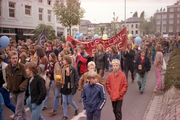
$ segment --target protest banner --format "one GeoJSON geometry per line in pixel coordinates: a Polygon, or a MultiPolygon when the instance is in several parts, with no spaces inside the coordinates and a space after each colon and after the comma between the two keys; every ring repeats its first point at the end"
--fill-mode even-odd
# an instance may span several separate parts
{"type": "Polygon", "coordinates": [[[111,46],[113,45],[117,45],[116,46],[118,50],[118,51],[122,51],[122,50],[126,49],[127,45],[127,35],[126,26],[122,31],[113,37],[109,39],[105,40],[99,39],[95,39],[89,42],[81,42],[77,40],[76,40],[70,36],[68,34],[66,42],[71,42],[72,44],[72,48],[76,47],[77,43],[81,43],[84,47],[85,51],[92,57],[94,57],[94,53],[96,52],[97,46],[98,44],[102,44],[103,45],[105,50],[107,53],[108,55],[111,46]]]}

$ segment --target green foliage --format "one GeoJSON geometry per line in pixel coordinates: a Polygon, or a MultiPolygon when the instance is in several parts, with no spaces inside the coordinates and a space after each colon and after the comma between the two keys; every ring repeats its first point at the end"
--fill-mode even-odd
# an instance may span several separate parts
{"type": "Polygon", "coordinates": [[[70,30],[70,36],[71,34],[71,27],[75,25],[78,25],[80,23],[80,19],[83,18],[85,11],[85,9],[81,8],[80,5],[81,5],[79,1],[80,0],[66,0],[66,5],[63,1],[63,0],[60,1],[62,2],[55,2],[54,7],[53,5],[53,10],[56,16],[57,14],[59,23],[61,23],[64,27],[68,27],[70,30]]]}
{"type": "Polygon", "coordinates": [[[34,34],[35,40],[37,40],[39,36],[46,26],[46,32],[48,40],[53,40],[58,38],[55,34],[55,32],[52,26],[47,25],[47,26],[44,24],[40,24],[32,31],[30,32],[34,34]]]}
{"type": "Polygon", "coordinates": [[[105,28],[104,26],[100,26],[100,31],[102,36],[103,36],[105,28]]]}
{"type": "Polygon", "coordinates": [[[172,85],[177,88],[180,88],[180,66],[179,62],[180,58],[180,48],[179,48],[175,50],[171,53],[170,58],[168,62],[167,71],[166,69],[164,84],[165,84],[165,88],[166,90],[170,88],[172,85]]]}
{"type": "MultiPolygon", "coordinates": [[[[121,24],[119,23],[118,22],[118,16],[117,18],[114,12],[113,13],[113,21],[111,21],[111,23],[109,25],[111,33],[110,32],[110,37],[113,37],[114,36],[122,30],[121,24]]],[[[122,21],[121,21],[122,23],[124,22],[122,21]]]]}
{"type": "Polygon", "coordinates": [[[143,19],[144,19],[145,15],[144,11],[142,11],[140,15],[140,18],[143,19]]]}
{"type": "Polygon", "coordinates": [[[139,28],[142,32],[143,30],[143,35],[147,34],[147,35],[156,33],[155,32],[156,25],[156,21],[155,16],[151,16],[149,19],[149,20],[144,18],[143,16],[145,16],[144,12],[143,14],[144,10],[141,14],[140,24],[139,28]]]}
{"type": "Polygon", "coordinates": [[[133,15],[133,17],[138,17],[138,12],[136,11],[133,15]]]}

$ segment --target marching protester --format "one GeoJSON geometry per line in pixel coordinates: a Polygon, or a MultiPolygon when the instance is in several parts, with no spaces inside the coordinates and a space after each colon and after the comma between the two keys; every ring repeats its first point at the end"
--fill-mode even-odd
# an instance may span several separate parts
{"type": "Polygon", "coordinates": [[[150,60],[153,53],[151,49],[149,44],[146,44],[145,49],[145,54],[150,60]]]}
{"type": "Polygon", "coordinates": [[[46,120],[42,117],[41,113],[43,106],[43,100],[44,100],[46,96],[46,92],[45,81],[43,78],[38,75],[38,67],[34,62],[30,62],[26,64],[26,71],[27,75],[29,75],[30,76],[28,80],[28,85],[26,91],[26,104],[30,109],[31,113],[31,117],[30,120],[46,120]]]}
{"type": "Polygon", "coordinates": [[[132,83],[134,83],[134,67],[135,69],[134,65],[135,63],[134,59],[135,53],[133,49],[132,51],[132,45],[130,42],[127,46],[127,47],[124,53],[125,60],[124,63],[124,67],[127,80],[128,82],[128,72],[130,69],[131,75],[132,83]]]}
{"type": "Polygon", "coordinates": [[[78,48],[78,52],[77,57],[75,63],[75,67],[76,67],[78,71],[78,75],[80,79],[81,77],[87,70],[87,64],[90,60],[90,56],[86,53],[83,46],[81,45],[79,45],[78,48]]]}
{"type": "Polygon", "coordinates": [[[36,53],[38,57],[38,63],[37,61],[38,66],[42,64],[42,65],[46,65],[48,61],[48,59],[44,52],[42,47],[38,46],[36,48],[36,53]]]}
{"type": "Polygon", "coordinates": [[[48,113],[51,114],[55,115],[57,110],[57,108],[59,101],[59,96],[61,87],[60,83],[60,79],[57,79],[56,76],[57,75],[63,76],[61,75],[63,66],[63,61],[64,53],[62,52],[58,54],[58,60],[55,64],[54,69],[54,73],[55,87],[55,93],[53,105],[52,110],[48,113]]]}
{"type": "Polygon", "coordinates": [[[112,62],[113,59],[118,59],[119,60],[118,50],[117,49],[115,45],[112,45],[110,51],[109,55],[107,61],[108,59],[109,65],[109,72],[112,72],[113,71],[112,62]]]}
{"type": "Polygon", "coordinates": [[[155,49],[156,49],[157,52],[155,58],[155,64],[154,62],[155,67],[156,81],[157,90],[161,90],[162,88],[162,84],[161,71],[163,63],[163,59],[162,46],[158,44],[155,49]]]}
{"type": "Polygon", "coordinates": [[[66,42],[66,47],[71,51],[71,55],[75,54],[73,52],[72,46],[71,48],[71,43],[70,42],[66,42]]]}
{"type": "MultiPolygon", "coordinates": [[[[88,72],[84,73],[80,79],[79,81],[79,85],[78,90],[82,91],[81,92],[82,95],[83,90],[83,86],[90,81],[88,80],[87,76],[90,71],[96,71],[95,67],[96,67],[95,63],[92,61],[91,60],[88,64],[88,72]]],[[[99,83],[105,87],[105,86],[104,82],[102,78],[98,73],[97,75],[97,83],[99,83]]],[[[82,100],[81,98],[79,102],[80,102],[81,104],[82,100]]]]}
{"type": "Polygon", "coordinates": [[[154,63],[156,53],[155,46],[156,46],[155,41],[152,41],[152,44],[150,48],[151,48],[152,52],[152,57],[151,55],[152,63],[153,65],[154,63]]]}
{"type": "Polygon", "coordinates": [[[59,51],[57,48],[56,44],[54,44],[56,43],[52,44],[52,51],[51,49],[50,53],[53,52],[54,52],[57,57],[58,57],[59,51]]]}
{"type": "Polygon", "coordinates": [[[62,74],[62,79],[60,80],[61,88],[60,92],[62,93],[63,102],[63,106],[64,118],[63,116],[62,120],[66,120],[68,119],[67,112],[67,105],[70,104],[74,107],[75,111],[75,115],[78,115],[78,108],[74,101],[72,100],[73,96],[76,92],[78,87],[78,73],[75,67],[71,65],[71,63],[72,61],[70,56],[66,55],[63,58],[63,66],[64,64],[62,71],[61,76],[62,74]]]}
{"type": "Polygon", "coordinates": [[[30,55],[30,58],[32,62],[35,62],[35,58],[34,53],[35,55],[35,50],[34,49],[30,49],[29,51],[30,55]]]}
{"type": "Polygon", "coordinates": [[[49,88],[47,92],[46,97],[43,104],[43,110],[47,109],[48,107],[49,93],[51,85],[52,85],[53,92],[55,95],[55,90],[54,75],[54,68],[56,61],[57,63],[57,58],[55,54],[55,52],[54,54],[53,52],[49,54],[49,62],[45,65],[44,69],[44,73],[49,77],[51,81],[49,85],[49,88]]]}
{"type": "Polygon", "coordinates": [[[104,48],[102,44],[98,44],[97,46],[97,50],[94,55],[94,61],[96,65],[97,73],[102,77],[104,71],[107,67],[107,54],[104,50],[104,48]]]}
{"type": "Polygon", "coordinates": [[[28,77],[25,70],[25,66],[23,64],[19,63],[18,62],[18,53],[15,51],[10,51],[8,55],[10,63],[6,68],[5,71],[6,69],[7,90],[8,88],[12,93],[12,97],[15,102],[16,109],[15,110],[15,120],[19,120],[23,118],[23,120],[29,120],[28,116],[25,109],[24,110],[24,105],[25,91],[27,87],[28,81],[28,77]]]}
{"type": "Polygon", "coordinates": [[[120,66],[120,62],[118,59],[114,59],[112,60],[113,72],[109,73],[106,81],[106,89],[109,95],[110,95],[110,100],[111,98],[113,110],[115,117],[116,120],[121,120],[122,118],[122,114],[121,109],[123,101],[123,98],[127,91],[128,85],[125,74],[123,73],[119,70],[120,66]]]}
{"type": "Polygon", "coordinates": [[[97,82],[97,76],[98,74],[94,71],[89,71],[87,75],[87,79],[90,80],[86,83],[88,84],[85,84],[83,88],[83,92],[82,96],[84,108],[86,110],[87,120],[100,120],[101,112],[102,109],[106,102],[106,96],[105,91],[103,85],[102,85],[97,82]]]}
{"type": "Polygon", "coordinates": [[[5,48],[4,55],[4,62],[8,64],[10,63],[8,59],[8,54],[10,50],[10,46],[8,46],[5,48]]]}
{"type": "Polygon", "coordinates": [[[145,56],[146,51],[145,50],[141,50],[140,54],[141,54],[138,58],[137,56],[136,64],[136,68],[135,66],[137,74],[137,75],[136,79],[139,86],[140,93],[143,94],[145,88],[146,80],[148,72],[148,70],[149,72],[151,67],[150,60],[147,56],[145,56]],[[141,81],[142,78],[142,83],[141,81]]]}
{"type": "Polygon", "coordinates": [[[4,56],[0,55],[0,92],[2,95],[2,99],[4,99],[4,103],[7,108],[11,109],[11,111],[15,113],[16,106],[15,108],[14,104],[10,101],[10,92],[7,88],[7,86],[6,73],[5,68],[6,68],[8,64],[7,65],[4,61],[3,63],[3,57],[4,56]]]}

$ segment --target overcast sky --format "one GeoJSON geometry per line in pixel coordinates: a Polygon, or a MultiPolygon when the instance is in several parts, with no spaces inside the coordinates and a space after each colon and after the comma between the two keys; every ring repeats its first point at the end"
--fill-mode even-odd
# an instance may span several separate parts
{"type": "MultiPolygon", "coordinates": [[[[125,0],[80,0],[81,2],[81,7],[83,7],[86,11],[86,12],[83,19],[89,20],[93,23],[102,23],[111,22],[113,17],[113,12],[115,12],[116,16],[120,17],[119,18],[118,21],[124,20],[124,2],[125,0]]],[[[153,15],[156,11],[156,10],[162,8],[160,7],[166,8],[166,6],[172,5],[178,0],[126,0],[126,15],[126,19],[132,16],[132,15],[135,11],[138,11],[138,16],[140,16],[140,14],[144,9],[145,13],[145,17],[148,18],[153,15]],[[132,11],[133,13],[131,13],[132,11]]]]}

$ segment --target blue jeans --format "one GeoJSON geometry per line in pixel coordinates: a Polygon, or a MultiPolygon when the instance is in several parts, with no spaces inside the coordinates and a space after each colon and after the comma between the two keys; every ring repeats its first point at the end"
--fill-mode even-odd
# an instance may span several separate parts
{"type": "Polygon", "coordinates": [[[76,110],[78,110],[78,108],[74,101],[72,100],[73,96],[72,94],[66,95],[62,94],[63,100],[63,108],[64,116],[67,116],[67,104],[71,104],[74,108],[76,110]]]}
{"type": "Polygon", "coordinates": [[[29,108],[30,108],[31,114],[31,119],[29,120],[46,120],[42,117],[41,113],[43,105],[42,103],[39,105],[38,105],[35,103],[31,103],[31,97],[30,96],[26,99],[26,103],[29,108]]]}
{"type": "Polygon", "coordinates": [[[53,92],[55,95],[55,85],[54,80],[51,80],[50,84],[49,85],[49,90],[47,92],[45,99],[43,103],[43,107],[46,107],[47,109],[48,105],[49,94],[51,83],[52,85],[53,92]]]}
{"type": "Polygon", "coordinates": [[[167,53],[169,53],[169,46],[167,46],[166,49],[167,53]]]}
{"type": "Polygon", "coordinates": [[[139,86],[140,88],[141,86],[140,92],[143,92],[145,87],[146,81],[147,73],[146,71],[144,77],[141,77],[137,72],[137,75],[136,79],[139,86]],[[142,83],[141,81],[142,78],[142,83]]]}
{"type": "Polygon", "coordinates": [[[59,102],[59,98],[60,90],[56,89],[55,90],[54,102],[53,105],[52,110],[57,111],[58,104],[59,102]]]}
{"type": "Polygon", "coordinates": [[[10,109],[15,113],[15,109],[16,109],[15,105],[10,101],[10,92],[5,89],[1,87],[0,88],[0,93],[1,93],[4,100],[4,103],[6,107],[10,109]]]}
{"type": "Polygon", "coordinates": [[[3,120],[2,112],[3,108],[3,102],[4,102],[1,92],[0,94],[0,120],[3,120]]]}

